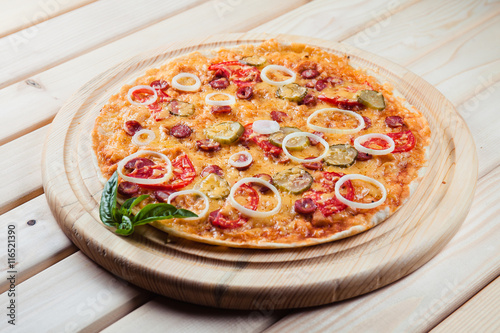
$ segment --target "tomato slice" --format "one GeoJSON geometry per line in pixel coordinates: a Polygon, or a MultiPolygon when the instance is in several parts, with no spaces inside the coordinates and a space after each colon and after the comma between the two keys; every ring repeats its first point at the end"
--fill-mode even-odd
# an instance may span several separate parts
{"type": "Polygon", "coordinates": [[[416,140],[414,136],[410,130],[406,131],[393,133],[388,133],[387,135],[392,138],[395,143],[395,148],[392,153],[408,152],[414,148],[416,143],[416,140]]]}
{"type": "Polygon", "coordinates": [[[251,141],[258,145],[264,152],[267,156],[278,157],[280,156],[283,150],[279,147],[275,146],[268,141],[268,135],[255,134],[252,129],[252,123],[245,125],[245,129],[241,137],[240,136],[240,141],[247,144],[251,141]]]}
{"type": "Polygon", "coordinates": [[[355,110],[353,111],[361,110],[364,106],[364,105],[356,100],[353,100],[336,96],[331,98],[324,95],[319,95],[318,98],[319,99],[323,101],[333,105],[339,108],[347,110],[355,110]]]}
{"type": "MultiPolygon", "coordinates": [[[[249,219],[240,213],[238,213],[238,218],[231,220],[226,216],[222,212],[221,214],[220,209],[210,213],[208,219],[211,224],[215,226],[219,227],[223,229],[233,229],[238,228],[244,225],[249,219]]],[[[256,210],[258,206],[259,200],[259,196],[257,191],[252,187],[247,184],[244,184],[240,186],[234,196],[241,196],[246,199],[246,203],[244,206],[252,210],[256,210]]]]}
{"type": "MultiPolygon", "coordinates": [[[[333,172],[322,172],[320,175],[320,183],[324,189],[324,191],[311,190],[306,192],[303,197],[306,198],[311,198],[323,215],[327,217],[343,210],[348,207],[341,202],[334,196],[330,195],[334,192],[335,184],[345,174],[333,172]],[[328,197],[324,197],[328,194],[328,197]]],[[[349,200],[353,200],[355,195],[354,188],[351,182],[347,181],[343,187],[343,196],[349,200]]]]}
{"type": "Polygon", "coordinates": [[[362,146],[364,146],[364,147],[376,150],[381,150],[389,148],[390,143],[385,140],[378,138],[373,138],[363,142],[362,146]]]}
{"type": "Polygon", "coordinates": [[[154,185],[139,185],[145,188],[157,190],[176,190],[184,187],[188,185],[193,181],[196,176],[196,172],[194,167],[192,163],[186,154],[177,157],[172,161],[173,175],[172,179],[170,180],[168,184],[154,185]]]}

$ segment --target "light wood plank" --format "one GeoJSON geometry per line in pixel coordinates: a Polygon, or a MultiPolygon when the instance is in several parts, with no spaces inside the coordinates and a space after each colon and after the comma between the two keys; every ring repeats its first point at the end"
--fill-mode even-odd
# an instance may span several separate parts
{"type": "Polygon", "coordinates": [[[34,25],[40,24],[40,28],[44,27],[41,23],[70,11],[96,1],[97,0],[75,0],[71,1],[57,0],[49,0],[45,1],[35,0],[28,0],[18,1],[2,0],[0,3],[0,8],[3,8],[0,12],[0,37],[28,28],[34,25]]]}
{"type": "Polygon", "coordinates": [[[498,240],[500,236],[500,208],[497,204],[500,200],[498,185],[500,181],[500,167],[489,173],[479,181],[471,211],[464,224],[457,234],[443,250],[425,265],[410,275],[390,286],[350,300],[290,315],[281,320],[266,331],[267,333],[288,331],[303,332],[347,331],[352,332],[421,332],[428,331],[500,274],[500,244],[498,240]]]}
{"type": "Polygon", "coordinates": [[[153,49],[172,41],[232,31],[234,32],[245,31],[297,7],[306,2],[306,0],[296,0],[284,2],[273,0],[260,0],[249,2],[242,2],[234,6],[220,6],[229,3],[218,0],[213,0],[144,29],[78,57],[56,67],[49,69],[26,80],[22,81],[0,90],[0,113],[3,120],[0,124],[0,145],[49,123],[62,105],[78,88],[98,74],[144,50],[153,49]],[[260,10],[266,8],[265,12],[260,10]]]}
{"type": "Polygon", "coordinates": [[[44,140],[48,131],[48,126],[45,126],[0,147],[0,156],[3,156],[0,160],[0,169],[4,171],[0,175],[0,179],[2,186],[2,191],[0,191],[0,214],[1,214],[43,193],[41,186],[41,166],[40,164],[44,140]]]}
{"type": "MultiPolygon", "coordinates": [[[[17,247],[16,269],[19,273],[17,279],[18,284],[59,261],[78,250],[63,233],[52,214],[46,200],[45,195],[42,195],[0,216],[0,244],[6,244],[7,232],[6,232],[8,225],[16,225],[17,247]],[[35,224],[27,223],[32,220],[35,220],[35,224]]],[[[8,252],[4,251],[0,253],[0,272],[6,277],[8,268],[7,253],[8,252]]],[[[5,292],[9,284],[7,280],[3,279],[0,282],[0,293],[5,292]]]]}
{"type": "Polygon", "coordinates": [[[480,26],[500,13],[500,2],[484,0],[445,0],[441,1],[423,0],[391,16],[377,22],[371,26],[345,40],[344,42],[362,49],[375,53],[402,65],[406,65],[419,59],[427,59],[422,56],[429,53],[447,42],[457,38],[475,27],[480,26]]]}
{"type": "Polygon", "coordinates": [[[239,311],[218,309],[201,307],[172,300],[162,297],[157,298],[140,307],[115,323],[103,331],[103,333],[145,331],[152,333],[163,333],[168,327],[168,331],[183,333],[199,332],[214,333],[225,333],[244,332],[249,333],[262,331],[277,321],[283,312],[251,311],[239,311]]]}
{"type": "MultiPolygon", "coordinates": [[[[96,265],[81,252],[77,252],[17,286],[16,291],[17,317],[15,329],[22,332],[76,332],[85,329],[89,332],[95,332],[102,329],[112,322],[133,310],[144,303],[149,298],[149,294],[115,277],[96,265]]],[[[0,304],[8,304],[9,298],[7,292],[0,295],[0,304]]],[[[10,332],[10,325],[1,325],[0,332],[10,332]]]]}
{"type": "Polygon", "coordinates": [[[500,278],[497,278],[458,309],[431,331],[431,333],[458,332],[476,332],[489,333],[500,332],[500,305],[499,301],[500,297],[500,278]]]}
{"type": "Polygon", "coordinates": [[[101,0],[75,10],[42,23],[43,27],[36,25],[30,28],[30,32],[23,30],[0,39],[0,58],[10,66],[0,66],[0,88],[6,86],[64,62],[90,50],[174,15],[194,5],[199,4],[202,0],[187,0],[183,1],[167,0],[153,0],[143,1],[140,6],[133,2],[114,0],[101,0]]]}

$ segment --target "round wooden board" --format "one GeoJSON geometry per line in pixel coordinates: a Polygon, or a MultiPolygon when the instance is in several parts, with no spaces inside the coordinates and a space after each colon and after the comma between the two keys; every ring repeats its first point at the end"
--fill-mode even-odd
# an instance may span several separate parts
{"type": "Polygon", "coordinates": [[[174,43],[162,49],[136,57],[111,69],[89,82],[68,101],[55,118],[45,145],[43,164],[43,182],[46,195],[53,213],[67,236],[88,256],[106,269],[134,284],[157,293],[188,302],[224,308],[269,310],[320,305],[360,295],[389,284],[419,268],[437,253],[455,234],[466,216],[471,204],[477,177],[477,157],[472,137],[463,120],[448,101],[431,85],[411,72],[382,58],[343,44],[310,38],[284,35],[246,34],[225,34],[197,40],[174,43]],[[119,91],[121,86],[144,73],[146,69],[158,67],[170,58],[194,51],[248,43],[259,43],[268,38],[275,38],[284,42],[296,42],[310,44],[338,54],[349,54],[353,66],[373,70],[382,81],[390,82],[413,105],[424,113],[432,131],[429,162],[427,173],[408,202],[392,216],[375,228],[350,238],[321,245],[297,249],[265,250],[239,249],[208,245],[172,237],[149,226],[140,227],[132,237],[117,236],[99,221],[98,208],[102,186],[92,162],[90,134],[96,115],[111,95],[119,91]]]}

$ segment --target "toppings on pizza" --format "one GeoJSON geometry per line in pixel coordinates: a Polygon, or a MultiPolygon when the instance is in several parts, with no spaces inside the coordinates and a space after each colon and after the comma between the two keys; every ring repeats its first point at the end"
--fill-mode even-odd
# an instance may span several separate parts
{"type": "Polygon", "coordinates": [[[256,120],[252,125],[252,129],[254,133],[261,134],[271,134],[279,131],[280,130],[280,126],[279,125],[276,121],[264,120],[256,120]]]}
{"type": "Polygon", "coordinates": [[[267,65],[261,72],[260,76],[263,81],[269,84],[276,86],[281,86],[289,84],[294,82],[296,78],[296,73],[290,69],[286,67],[279,65],[267,65]],[[272,75],[271,78],[268,76],[272,75]]]}
{"type": "Polygon", "coordinates": [[[138,121],[134,120],[129,120],[125,122],[123,128],[126,133],[131,136],[134,136],[134,134],[144,128],[142,126],[138,121]]]}
{"type": "Polygon", "coordinates": [[[253,162],[253,158],[251,154],[249,152],[245,151],[241,151],[230,156],[229,159],[229,164],[240,171],[248,169],[252,164],[253,162]]]}
{"type": "Polygon", "coordinates": [[[132,142],[136,145],[141,146],[147,145],[153,141],[156,137],[155,133],[151,130],[147,129],[141,129],[134,134],[132,138],[132,142]]]}
{"type": "Polygon", "coordinates": [[[197,91],[201,87],[201,83],[200,79],[196,75],[189,73],[180,73],[178,74],[172,78],[172,87],[178,90],[189,92],[193,92],[197,91]]]}
{"type": "Polygon", "coordinates": [[[283,85],[279,87],[276,91],[276,97],[279,98],[298,103],[302,102],[304,98],[307,94],[307,88],[301,86],[296,83],[291,83],[289,84],[283,85]]]}
{"type": "Polygon", "coordinates": [[[166,109],[169,113],[175,116],[186,117],[188,117],[194,114],[195,110],[194,106],[190,103],[185,102],[176,100],[173,100],[167,104],[166,109]]]}
{"type": "Polygon", "coordinates": [[[139,85],[129,89],[127,96],[129,102],[134,105],[148,105],[156,102],[158,96],[156,90],[149,86],[143,85],[139,85]]]}
{"type": "Polygon", "coordinates": [[[262,66],[266,63],[267,59],[265,57],[256,55],[254,55],[250,56],[244,57],[239,61],[244,64],[257,67],[262,66]]]}
{"type": "Polygon", "coordinates": [[[393,153],[407,152],[411,150],[415,147],[416,144],[416,140],[412,132],[410,130],[408,131],[393,133],[388,133],[387,136],[388,136],[393,140],[395,144],[395,149],[394,147],[393,153]]]}
{"type": "Polygon", "coordinates": [[[323,159],[324,163],[328,165],[333,166],[345,168],[350,166],[354,164],[359,153],[354,147],[349,144],[338,144],[330,146],[328,155],[323,159]]]}
{"type": "Polygon", "coordinates": [[[395,143],[391,137],[387,135],[378,133],[371,133],[357,137],[354,141],[354,147],[359,151],[367,154],[374,155],[385,155],[390,153],[395,150],[395,143]]]}
{"type": "Polygon", "coordinates": [[[172,204],[179,208],[189,209],[198,215],[197,217],[188,217],[182,218],[187,221],[197,220],[201,218],[205,218],[208,213],[209,207],[209,201],[208,197],[204,193],[197,190],[190,189],[192,190],[186,190],[175,192],[169,195],[167,201],[168,204],[172,204]],[[182,201],[178,204],[173,201],[182,201]],[[201,199],[201,204],[199,199],[201,199]]]}
{"type": "Polygon", "coordinates": [[[279,212],[281,208],[282,204],[281,196],[277,189],[273,185],[266,181],[259,178],[251,177],[247,177],[249,178],[244,178],[235,183],[231,189],[231,192],[228,198],[231,205],[239,211],[246,216],[250,217],[261,218],[272,216],[279,212]],[[268,187],[273,193],[276,200],[276,204],[274,208],[270,210],[266,211],[258,211],[257,209],[258,199],[257,200],[257,204],[252,200],[256,194],[258,198],[258,194],[256,190],[247,184],[249,183],[256,183],[268,187]],[[251,201],[251,206],[249,208],[237,201],[237,194],[243,190],[246,192],[244,196],[247,201],[251,201]]]}
{"type": "Polygon", "coordinates": [[[205,99],[205,103],[209,105],[220,106],[225,106],[232,105],[236,103],[234,96],[230,95],[226,93],[221,93],[215,92],[217,93],[211,93],[206,95],[205,99]]]}
{"type": "Polygon", "coordinates": [[[165,185],[165,181],[161,182],[155,182],[143,183],[145,188],[155,189],[160,190],[175,190],[186,187],[188,185],[193,181],[196,176],[196,172],[194,167],[188,156],[185,154],[177,156],[171,163],[172,169],[172,176],[170,180],[165,185]]]}
{"type": "Polygon", "coordinates": [[[356,99],[356,100],[338,96],[329,97],[325,95],[319,95],[318,98],[319,99],[324,102],[328,103],[336,107],[347,110],[357,111],[361,110],[364,106],[363,104],[356,99]]]}
{"type": "Polygon", "coordinates": [[[140,184],[148,185],[153,184],[159,184],[168,180],[172,177],[173,167],[169,158],[163,154],[154,151],[142,150],[128,156],[119,162],[117,168],[118,174],[123,180],[140,184]]]}
{"type": "Polygon", "coordinates": [[[230,187],[227,181],[221,176],[215,173],[210,173],[201,180],[201,181],[196,184],[194,188],[206,194],[209,198],[214,199],[221,199],[225,198],[229,195],[230,191],[230,187]]]}
{"type": "Polygon", "coordinates": [[[352,208],[366,209],[370,209],[375,208],[384,203],[387,197],[387,191],[383,184],[376,180],[372,178],[363,175],[357,174],[350,174],[342,176],[336,183],[335,186],[335,195],[338,200],[352,208]],[[354,197],[360,197],[360,201],[354,201],[354,198],[350,198],[349,196],[341,194],[341,187],[346,183],[352,180],[360,180],[365,182],[369,184],[375,185],[378,189],[380,193],[371,193],[375,191],[369,189],[366,185],[363,187],[364,191],[360,192],[362,193],[354,197]]]}
{"type": "Polygon", "coordinates": [[[283,138],[282,145],[282,149],[286,156],[295,161],[301,163],[307,163],[320,161],[324,159],[327,155],[329,151],[329,147],[327,142],[322,138],[312,133],[304,132],[299,131],[288,134],[283,138]],[[301,158],[291,155],[288,150],[290,145],[297,150],[301,150],[305,148],[309,145],[309,141],[307,141],[307,146],[305,143],[301,143],[302,138],[311,138],[318,141],[323,145],[324,149],[321,155],[314,157],[301,158]]]}
{"type": "Polygon", "coordinates": [[[380,110],[384,109],[386,105],[385,104],[385,100],[383,94],[379,92],[372,90],[362,90],[358,92],[358,101],[364,105],[368,107],[380,110]]]}
{"type": "Polygon", "coordinates": [[[209,127],[205,128],[204,132],[205,136],[219,143],[224,144],[230,144],[238,140],[244,131],[244,127],[238,122],[230,121],[232,122],[224,122],[215,124],[209,127]]]}
{"type": "Polygon", "coordinates": [[[314,180],[310,173],[301,168],[297,167],[293,167],[277,173],[273,177],[273,183],[278,189],[294,194],[299,194],[309,189],[312,185],[314,180]]]}
{"type": "Polygon", "coordinates": [[[348,134],[357,133],[365,127],[364,118],[357,113],[336,108],[323,108],[312,113],[307,120],[307,126],[312,129],[321,132],[333,134],[348,134]],[[328,126],[321,126],[318,124],[323,124],[328,126]]]}

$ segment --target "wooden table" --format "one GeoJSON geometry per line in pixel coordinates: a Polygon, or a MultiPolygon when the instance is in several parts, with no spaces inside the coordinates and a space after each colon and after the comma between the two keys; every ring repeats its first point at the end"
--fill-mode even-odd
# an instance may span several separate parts
{"type": "Polygon", "coordinates": [[[19,2],[0,0],[0,114],[0,185],[0,231],[1,257],[0,302],[3,310],[0,331],[41,332],[105,331],[110,332],[150,331],[205,332],[359,331],[380,332],[447,331],[500,332],[500,190],[500,118],[497,114],[500,85],[500,1],[398,0],[389,2],[378,0],[329,1],[227,0],[151,0],[147,1],[89,0],[26,0],[19,2]],[[477,147],[479,162],[479,179],[471,211],[458,233],[444,249],[428,263],[410,275],[386,287],[357,298],[311,309],[279,311],[267,307],[257,311],[228,311],[195,306],[152,294],[118,279],[89,260],[63,234],[51,213],[43,193],[41,175],[41,157],[44,139],[53,118],[65,101],[81,86],[96,75],[142,51],[156,48],[172,41],[221,33],[247,31],[295,34],[343,42],[382,56],[410,69],[437,87],[456,107],[472,131],[477,147]],[[9,230],[15,230],[16,258],[10,267],[7,247],[9,230]],[[8,323],[8,304],[15,299],[15,327],[8,323]],[[7,280],[15,275],[15,284],[7,280]]]}

